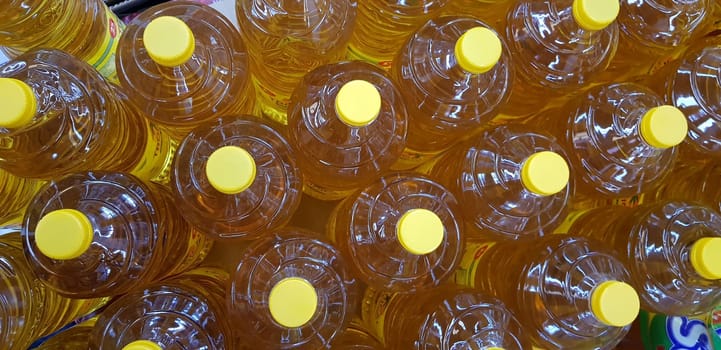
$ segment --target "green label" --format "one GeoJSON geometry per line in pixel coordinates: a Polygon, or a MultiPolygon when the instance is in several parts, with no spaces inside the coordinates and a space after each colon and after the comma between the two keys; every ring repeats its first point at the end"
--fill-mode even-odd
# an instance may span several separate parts
{"type": "Polygon", "coordinates": [[[699,319],[677,316],[669,316],[642,311],[639,316],[641,326],[641,336],[644,344],[645,350],[714,350],[710,343],[710,338],[709,329],[704,321],[699,319]]]}

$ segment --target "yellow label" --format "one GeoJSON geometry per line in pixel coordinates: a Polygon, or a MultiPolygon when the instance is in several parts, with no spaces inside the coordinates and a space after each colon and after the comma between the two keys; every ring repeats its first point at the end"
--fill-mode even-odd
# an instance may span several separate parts
{"type": "Polygon", "coordinates": [[[553,232],[553,234],[567,234],[574,223],[581,217],[586,213],[593,209],[584,209],[586,210],[581,210],[569,213],[564,220],[553,232]]]}
{"type": "Polygon", "coordinates": [[[385,343],[385,321],[391,304],[400,294],[374,290],[371,288],[367,288],[363,298],[362,319],[367,329],[371,331],[381,343],[385,343]]]}
{"type": "Polygon", "coordinates": [[[95,52],[87,58],[87,62],[97,69],[100,73],[113,83],[118,84],[119,82],[117,75],[115,63],[115,56],[120,37],[125,28],[124,23],[106,6],[104,6],[108,23],[107,24],[102,43],[95,52]]]}
{"type": "Polygon", "coordinates": [[[475,287],[476,272],[480,261],[487,251],[497,243],[494,242],[486,242],[482,243],[471,243],[467,244],[464,255],[454,275],[454,282],[457,284],[466,286],[475,287]]]}
{"type": "Polygon", "coordinates": [[[347,60],[359,60],[371,63],[378,66],[383,69],[388,70],[392,69],[392,60],[385,60],[377,58],[364,54],[352,45],[349,44],[346,57],[347,60]]]}
{"type": "Polygon", "coordinates": [[[256,103],[256,107],[259,108],[262,115],[282,124],[287,126],[287,110],[290,103],[290,97],[285,97],[276,93],[264,85],[257,79],[253,76],[253,81],[258,97],[259,103],[256,103]]]}
{"type": "Polygon", "coordinates": [[[145,120],[146,126],[148,133],[145,150],[143,156],[131,173],[132,174],[144,180],[148,180],[163,184],[168,182],[174,156],[178,145],[177,142],[159,127],[145,120]]]}
{"type": "Polygon", "coordinates": [[[414,168],[424,164],[430,161],[437,155],[442,152],[423,152],[414,150],[409,148],[405,148],[397,160],[392,167],[393,170],[406,170],[414,168]]]}
{"type": "Polygon", "coordinates": [[[644,199],[644,194],[640,194],[632,196],[616,198],[609,201],[609,204],[613,205],[622,206],[630,208],[635,208],[642,204],[644,199]]]}
{"type": "Polygon", "coordinates": [[[184,260],[180,264],[175,267],[169,275],[179,274],[196,266],[204,260],[213,245],[213,241],[204,234],[193,227],[190,231],[188,238],[188,243],[184,260]]]}

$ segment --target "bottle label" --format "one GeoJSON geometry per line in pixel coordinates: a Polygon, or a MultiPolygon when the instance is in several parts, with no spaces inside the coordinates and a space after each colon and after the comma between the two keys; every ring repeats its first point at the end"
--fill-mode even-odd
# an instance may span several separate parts
{"type": "Polygon", "coordinates": [[[644,198],[644,194],[633,195],[635,196],[615,198],[609,201],[609,205],[625,206],[623,207],[633,208],[637,207],[643,203],[644,198]]]}
{"type": "Polygon", "coordinates": [[[185,255],[184,256],[184,260],[177,265],[168,276],[182,273],[200,264],[205,258],[213,245],[213,241],[204,234],[193,227],[189,225],[190,231],[188,238],[188,243],[185,255]]]}
{"type": "Polygon", "coordinates": [[[454,282],[457,284],[466,286],[475,287],[475,278],[477,269],[480,261],[487,251],[497,243],[493,242],[485,242],[483,243],[471,243],[467,244],[464,255],[454,275],[454,282]]]}
{"type": "Polygon", "coordinates": [[[721,350],[721,305],[717,305],[711,312],[707,321],[708,326],[708,330],[711,335],[712,340],[711,341],[713,345],[712,348],[714,349],[721,350]]]}
{"type": "Polygon", "coordinates": [[[130,173],[142,179],[164,184],[168,182],[174,156],[178,146],[177,142],[172,138],[162,129],[145,119],[148,133],[144,154],[139,162],[130,173]]]}
{"type": "Polygon", "coordinates": [[[593,209],[586,209],[572,212],[568,214],[564,220],[553,232],[553,234],[567,234],[574,223],[581,217],[586,213],[593,209]]]}
{"type": "Polygon", "coordinates": [[[640,313],[639,318],[641,329],[641,338],[646,349],[661,350],[712,350],[709,329],[704,321],[696,318],[691,318],[683,316],[670,316],[652,313],[642,310],[640,313]]]}
{"type": "Polygon", "coordinates": [[[284,125],[287,125],[287,117],[286,112],[290,103],[290,98],[279,95],[263,84],[257,79],[254,76],[252,79],[258,95],[258,99],[259,103],[255,104],[260,108],[260,113],[264,116],[269,118],[284,125]]]}
{"type": "Polygon", "coordinates": [[[384,335],[385,320],[387,316],[390,305],[400,294],[374,290],[371,288],[367,288],[363,300],[362,319],[367,329],[371,331],[381,343],[385,343],[385,333],[384,335]]]}
{"type": "Polygon", "coordinates": [[[378,66],[383,69],[389,71],[392,67],[392,60],[386,60],[380,59],[364,54],[352,45],[349,44],[346,57],[347,60],[359,60],[371,63],[378,66]]]}
{"type": "Polygon", "coordinates": [[[106,6],[104,6],[108,23],[104,34],[102,43],[96,52],[89,56],[87,62],[95,68],[112,83],[119,84],[115,63],[115,57],[117,48],[121,34],[125,29],[125,24],[106,6]]]}

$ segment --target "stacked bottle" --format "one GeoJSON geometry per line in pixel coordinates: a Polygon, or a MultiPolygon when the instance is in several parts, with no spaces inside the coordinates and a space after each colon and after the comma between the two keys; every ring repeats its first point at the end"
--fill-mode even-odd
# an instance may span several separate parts
{"type": "Polygon", "coordinates": [[[4,170],[0,169],[0,225],[7,225],[21,221],[27,206],[35,194],[42,184],[42,181],[24,178],[16,176],[4,170]]]}
{"type": "Polygon", "coordinates": [[[242,36],[249,49],[251,66],[257,97],[256,113],[284,124],[287,124],[287,114],[291,94],[304,75],[319,66],[336,62],[344,57],[356,17],[356,0],[305,0],[301,1],[279,0],[236,0],[237,17],[242,36]]]}
{"type": "Polygon", "coordinates": [[[0,167],[17,176],[40,179],[51,179],[79,171],[96,170],[130,172],[145,180],[166,181],[175,145],[169,136],[147,121],[121,90],[110,84],[92,67],[63,52],[55,50],[40,50],[25,54],[6,64],[0,72],[0,99],[5,111],[0,117],[0,136],[8,146],[0,149],[0,167]]]}
{"type": "Polygon", "coordinates": [[[100,307],[105,303],[107,299],[70,299],[62,296],[42,283],[33,273],[31,268],[23,255],[22,241],[19,230],[11,228],[2,228],[0,239],[0,296],[0,335],[3,340],[0,346],[2,350],[27,349],[33,341],[52,332],[77,318],[82,316],[100,307]]]}
{"type": "Polygon", "coordinates": [[[306,75],[294,92],[288,112],[288,140],[294,152],[305,180],[304,191],[311,196],[325,200],[334,200],[344,198],[357,189],[371,182],[395,163],[404,148],[407,129],[407,113],[396,86],[382,69],[365,62],[353,61],[320,66],[306,75]]]}
{"type": "Polygon", "coordinates": [[[188,1],[173,1],[151,7],[130,22],[119,43],[117,62],[120,83],[126,90],[130,98],[155,122],[168,128],[176,138],[180,139],[194,127],[222,115],[249,113],[253,111],[254,95],[250,79],[248,54],[240,35],[232,24],[220,13],[208,6],[188,1]]]}
{"type": "Polygon", "coordinates": [[[429,173],[454,194],[462,204],[462,213],[475,234],[491,235],[503,239],[533,238],[551,233],[562,221],[566,215],[566,208],[574,193],[574,185],[570,176],[566,153],[554,137],[525,126],[510,124],[489,129],[450,150],[440,157],[422,166],[419,170],[429,173]]]}
{"type": "Polygon", "coordinates": [[[102,0],[80,0],[68,2],[59,2],[51,0],[12,1],[3,2],[4,9],[0,15],[0,45],[9,56],[14,57],[26,52],[44,48],[52,48],[61,50],[90,64],[112,82],[117,83],[115,56],[119,38],[125,26],[109,9],[102,0]]]}
{"type": "Polygon", "coordinates": [[[412,293],[438,286],[450,277],[460,260],[464,244],[463,225],[459,204],[451,193],[430,178],[413,173],[391,173],[344,200],[336,207],[328,221],[328,234],[350,266],[352,273],[366,284],[376,289],[393,292],[412,293]]]}
{"type": "Polygon", "coordinates": [[[33,199],[25,217],[22,230],[25,253],[33,271],[42,281],[62,295],[77,298],[105,297],[123,294],[136,287],[146,285],[159,279],[189,270],[204,260],[213,243],[199,232],[193,230],[174,207],[170,192],[159,185],[142,182],[132,175],[117,173],[88,172],[70,175],[47,184],[33,199]]]}
{"type": "Polygon", "coordinates": [[[302,187],[302,178],[291,149],[285,138],[268,122],[248,115],[235,117],[222,117],[197,127],[185,138],[178,150],[172,176],[172,189],[183,216],[199,230],[214,238],[227,239],[253,239],[288,222],[300,203],[302,187]]]}
{"type": "Polygon", "coordinates": [[[511,89],[512,74],[511,57],[507,46],[500,36],[484,22],[471,18],[451,16],[436,18],[428,21],[413,34],[395,58],[392,75],[398,86],[409,114],[409,123],[406,149],[394,168],[399,169],[410,169],[428,160],[451,146],[460,139],[467,137],[493,119],[507,99],[511,89]]]}

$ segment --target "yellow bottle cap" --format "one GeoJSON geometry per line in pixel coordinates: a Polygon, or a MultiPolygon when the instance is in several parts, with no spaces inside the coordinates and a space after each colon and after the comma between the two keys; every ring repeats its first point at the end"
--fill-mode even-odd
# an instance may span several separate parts
{"type": "Polygon", "coordinates": [[[244,191],[251,186],[255,179],[257,169],[256,164],[251,154],[244,149],[236,146],[224,146],[212,152],[207,161],[205,169],[207,178],[212,187],[224,194],[236,194],[244,191]]]}
{"type": "Polygon", "coordinates": [[[526,189],[536,194],[543,196],[547,196],[555,194],[561,191],[568,185],[570,173],[568,164],[564,158],[557,153],[550,151],[543,151],[532,154],[524,161],[521,170],[521,180],[526,189]]]}
{"type": "Polygon", "coordinates": [[[396,229],[396,234],[399,241],[403,248],[412,254],[419,255],[423,255],[431,253],[439,247],[443,241],[445,233],[445,229],[441,220],[434,212],[426,209],[411,209],[402,215],[397,224],[396,229]]]}
{"type": "Polygon", "coordinates": [[[705,279],[714,280],[721,279],[721,237],[707,237],[697,240],[692,247],[690,253],[690,260],[692,265],[698,274],[705,279]]]}
{"type": "Polygon", "coordinates": [[[162,348],[157,344],[153,342],[145,340],[138,340],[140,341],[135,341],[126,345],[122,350],[162,350],[162,348]]]}
{"type": "Polygon", "coordinates": [[[79,211],[74,209],[60,209],[51,212],[42,217],[37,224],[35,231],[35,238],[37,246],[41,253],[50,258],[58,260],[67,260],[76,258],[80,256],[88,250],[93,240],[94,232],[91,222],[86,215],[79,211]]]}
{"type": "Polygon", "coordinates": [[[640,301],[637,292],[628,283],[617,281],[606,281],[597,286],[591,294],[591,311],[598,320],[607,325],[617,327],[624,327],[632,323],[638,315],[640,308],[640,301]]]}
{"type": "Polygon", "coordinates": [[[161,66],[172,67],[180,65],[188,61],[192,56],[195,50],[195,38],[193,33],[186,23],[176,17],[168,16],[162,16],[152,20],[145,29],[143,35],[143,43],[151,59],[161,66]]]}
{"type": "Polygon", "coordinates": [[[686,136],[688,129],[687,119],[681,110],[673,106],[668,105],[665,105],[649,109],[641,119],[639,131],[643,139],[650,145],[657,148],[669,148],[680,144],[686,136]]]}
{"type": "Polygon", "coordinates": [[[290,277],[282,280],[273,287],[270,293],[268,302],[271,315],[276,322],[285,327],[290,328],[296,328],[304,325],[311,320],[317,310],[318,298],[315,288],[307,280],[297,277],[290,277]]]}
{"type": "Polygon", "coordinates": [[[620,0],[574,0],[572,7],[572,11],[574,18],[579,26],[586,30],[593,31],[602,30],[615,21],[620,11],[620,0]]]}
{"type": "Polygon", "coordinates": [[[31,87],[23,81],[11,78],[0,78],[0,103],[2,107],[0,110],[0,127],[9,128],[18,128],[26,125],[31,122],[37,111],[37,100],[31,87]]]}
{"type": "Polygon", "coordinates": [[[353,80],[343,85],[340,89],[335,100],[335,107],[339,117],[345,124],[355,127],[363,127],[372,123],[379,115],[381,108],[381,95],[377,88],[372,84],[363,80],[353,80]]]}
{"type": "Polygon", "coordinates": [[[500,39],[496,33],[492,30],[484,27],[474,27],[463,33],[456,42],[454,51],[457,61],[461,68],[471,73],[476,74],[484,73],[490,70],[499,62],[502,52],[502,44],[500,39]]]}

